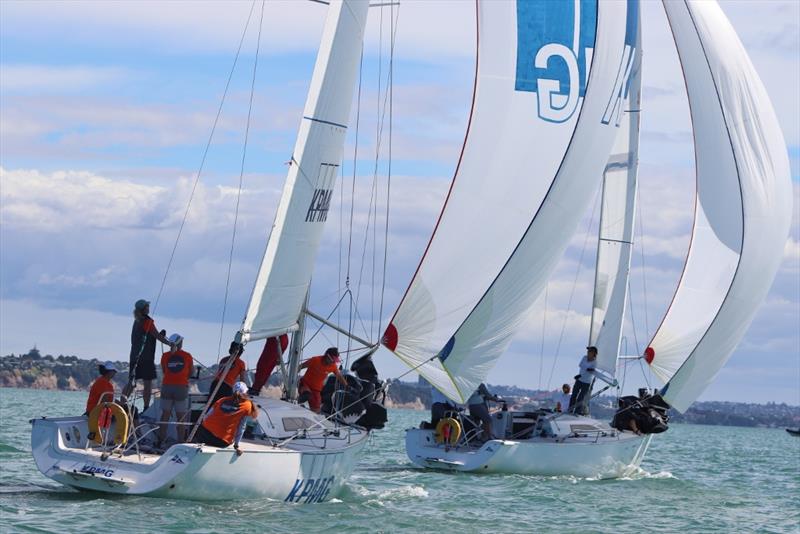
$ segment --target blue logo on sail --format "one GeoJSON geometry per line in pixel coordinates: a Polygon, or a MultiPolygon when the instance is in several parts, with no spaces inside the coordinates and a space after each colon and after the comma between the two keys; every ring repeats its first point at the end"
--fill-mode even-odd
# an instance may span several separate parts
{"type": "Polygon", "coordinates": [[[597,19],[597,0],[556,1],[552,0],[517,0],[517,56],[515,90],[537,93],[538,116],[544,120],[557,123],[567,121],[577,109],[580,97],[584,96],[595,42],[597,19]]]}

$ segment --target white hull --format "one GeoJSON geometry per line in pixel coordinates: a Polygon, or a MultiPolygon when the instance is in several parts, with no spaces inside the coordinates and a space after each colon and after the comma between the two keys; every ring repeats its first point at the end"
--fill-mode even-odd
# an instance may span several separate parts
{"type": "MultiPolygon", "coordinates": [[[[258,440],[243,440],[240,447],[245,453],[237,457],[232,448],[218,448],[194,444],[175,444],[160,455],[131,452],[122,456],[115,454],[106,458],[100,449],[86,447],[87,417],[79,417],[33,420],[32,452],[38,468],[46,476],[65,485],[78,489],[121,494],[203,500],[224,500],[244,498],[268,498],[291,502],[308,503],[325,501],[336,495],[352,472],[368,438],[368,431],[350,427],[339,427],[337,437],[331,424],[321,430],[308,430],[308,438],[298,438],[286,444],[274,446],[258,440]]],[[[280,421],[283,416],[312,418],[311,412],[296,405],[274,400],[258,399],[259,404],[266,405],[274,422],[280,421]]],[[[271,442],[278,444],[292,433],[285,433],[271,442]]]]}
{"type": "Polygon", "coordinates": [[[575,422],[585,427],[593,424],[602,430],[582,433],[569,431],[559,434],[521,439],[501,439],[491,440],[479,446],[470,446],[462,443],[450,447],[434,442],[434,430],[410,429],[406,431],[406,449],[408,457],[416,466],[451,471],[518,474],[548,476],[571,476],[591,478],[614,478],[625,476],[637,468],[645,455],[651,436],[638,435],[631,432],[619,432],[595,420],[583,417],[566,416],[559,419],[559,426],[569,428],[569,422],[575,422]]]}

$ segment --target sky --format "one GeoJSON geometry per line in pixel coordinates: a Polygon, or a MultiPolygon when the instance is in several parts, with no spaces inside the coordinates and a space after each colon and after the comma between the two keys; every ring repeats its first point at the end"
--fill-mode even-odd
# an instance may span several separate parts
{"type": "MultiPolygon", "coordinates": [[[[2,0],[0,4],[0,354],[25,352],[35,344],[42,352],[119,360],[127,359],[132,305],[139,297],[159,302],[153,314],[159,327],[185,335],[187,348],[202,362],[212,363],[240,325],[281,192],[315,59],[326,7],[310,1],[270,1],[265,4],[246,157],[242,156],[255,54],[259,3],[242,40],[252,3],[203,1],[145,2],[22,2],[2,0]],[[159,291],[241,39],[242,48],[163,291],[159,291]],[[236,224],[227,301],[224,305],[234,219],[236,224]],[[241,170],[242,191],[238,217],[234,215],[241,170]]],[[[468,118],[474,70],[474,6],[470,1],[404,1],[400,7],[371,8],[364,54],[361,99],[353,106],[360,128],[349,128],[340,184],[325,231],[312,285],[311,308],[326,316],[334,306],[348,273],[353,294],[358,296],[358,335],[377,340],[415,270],[451,181],[468,118]],[[385,194],[388,181],[388,121],[381,118],[386,95],[391,11],[398,17],[392,87],[391,194],[385,283],[383,273],[385,194]],[[352,197],[353,233],[348,232],[352,197]]],[[[792,166],[794,213],[781,267],[769,294],[740,345],[700,400],[800,403],[800,54],[800,2],[736,0],[720,2],[760,74],[779,116],[792,166]]],[[[623,354],[641,354],[669,304],[685,259],[692,222],[694,157],[688,107],[678,61],[660,2],[643,1],[643,89],[639,213],[623,354]]],[[[597,197],[522,330],[488,378],[489,383],[553,389],[571,380],[588,338],[597,219],[597,197]]],[[[384,378],[414,379],[401,362],[382,348],[375,361],[384,378]]],[[[620,371],[627,391],[659,382],[633,360],[620,371]]],[[[310,343],[309,352],[346,341],[325,330],[310,343]]],[[[244,353],[254,367],[259,346],[244,353]]]]}

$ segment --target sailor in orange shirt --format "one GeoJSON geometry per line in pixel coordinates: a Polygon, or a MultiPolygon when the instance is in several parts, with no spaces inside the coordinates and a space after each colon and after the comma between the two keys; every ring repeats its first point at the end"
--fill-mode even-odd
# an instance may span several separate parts
{"type": "MultiPolygon", "coordinates": [[[[321,393],[325,380],[330,373],[334,373],[337,379],[343,386],[347,387],[348,385],[338,368],[339,361],[340,363],[338,348],[334,347],[330,347],[326,351],[324,355],[312,357],[301,364],[300,369],[306,368],[306,372],[299,382],[298,391],[308,399],[309,408],[319,414],[321,405],[321,393]]],[[[297,402],[302,402],[299,398],[297,402]]]]}
{"type": "MultiPolygon", "coordinates": [[[[175,333],[168,338],[174,349],[163,354],[161,360],[162,376],[160,402],[162,411],[161,420],[166,423],[170,418],[174,407],[177,425],[176,430],[179,442],[185,441],[185,426],[181,424],[184,420],[187,410],[187,403],[189,387],[189,381],[193,368],[193,359],[190,353],[182,350],[183,337],[179,334],[175,333]]],[[[159,429],[159,439],[163,442],[166,437],[168,424],[162,424],[159,429]]]]}
{"type": "Polygon", "coordinates": [[[217,373],[210,386],[209,393],[212,395],[220,380],[222,373],[230,358],[236,358],[228,371],[219,387],[218,391],[214,398],[213,403],[221,398],[232,395],[232,390],[233,386],[237,381],[246,382],[247,375],[245,362],[240,358],[245,349],[241,344],[234,341],[230,344],[229,355],[221,359],[218,365],[217,373]]]}
{"type": "Polygon", "coordinates": [[[233,444],[237,457],[243,453],[239,448],[239,443],[243,435],[248,416],[253,419],[257,417],[258,411],[254,403],[247,398],[248,386],[243,382],[236,382],[233,387],[233,395],[218,400],[209,411],[196,433],[193,442],[216,447],[225,448],[233,444]]]}
{"type": "Polygon", "coordinates": [[[101,402],[110,402],[114,400],[114,386],[112,379],[118,370],[111,361],[107,361],[98,368],[100,375],[93,383],[90,389],[89,395],[86,406],[86,415],[89,415],[94,408],[101,402]]]}

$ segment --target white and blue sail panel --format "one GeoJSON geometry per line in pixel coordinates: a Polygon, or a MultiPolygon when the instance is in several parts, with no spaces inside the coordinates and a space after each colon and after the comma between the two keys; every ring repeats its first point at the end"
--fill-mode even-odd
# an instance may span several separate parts
{"type": "Polygon", "coordinates": [[[521,324],[571,236],[603,172],[616,128],[601,121],[609,101],[614,97],[618,68],[623,60],[627,2],[521,0],[517,2],[478,2],[478,44],[475,93],[465,143],[443,211],[419,266],[385,334],[383,343],[448,397],[462,403],[485,378],[521,324]]]}
{"type": "Polygon", "coordinates": [[[664,399],[682,413],[700,396],[728,359],[745,333],[758,308],[766,296],[780,264],[791,220],[792,200],[789,160],[784,139],[770,99],[742,44],[717,2],[687,0],[664,3],[684,73],[694,132],[697,182],[695,218],[686,264],[671,304],[644,356],[652,370],[667,385],[662,392],[664,399]]]}
{"type": "Polygon", "coordinates": [[[517,45],[515,90],[537,93],[538,114],[541,119],[554,122],[565,122],[574,114],[578,107],[578,99],[584,96],[594,47],[597,18],[597,0],[554,1],[550,0],[519,0],[517,4],[517,45]]]}

